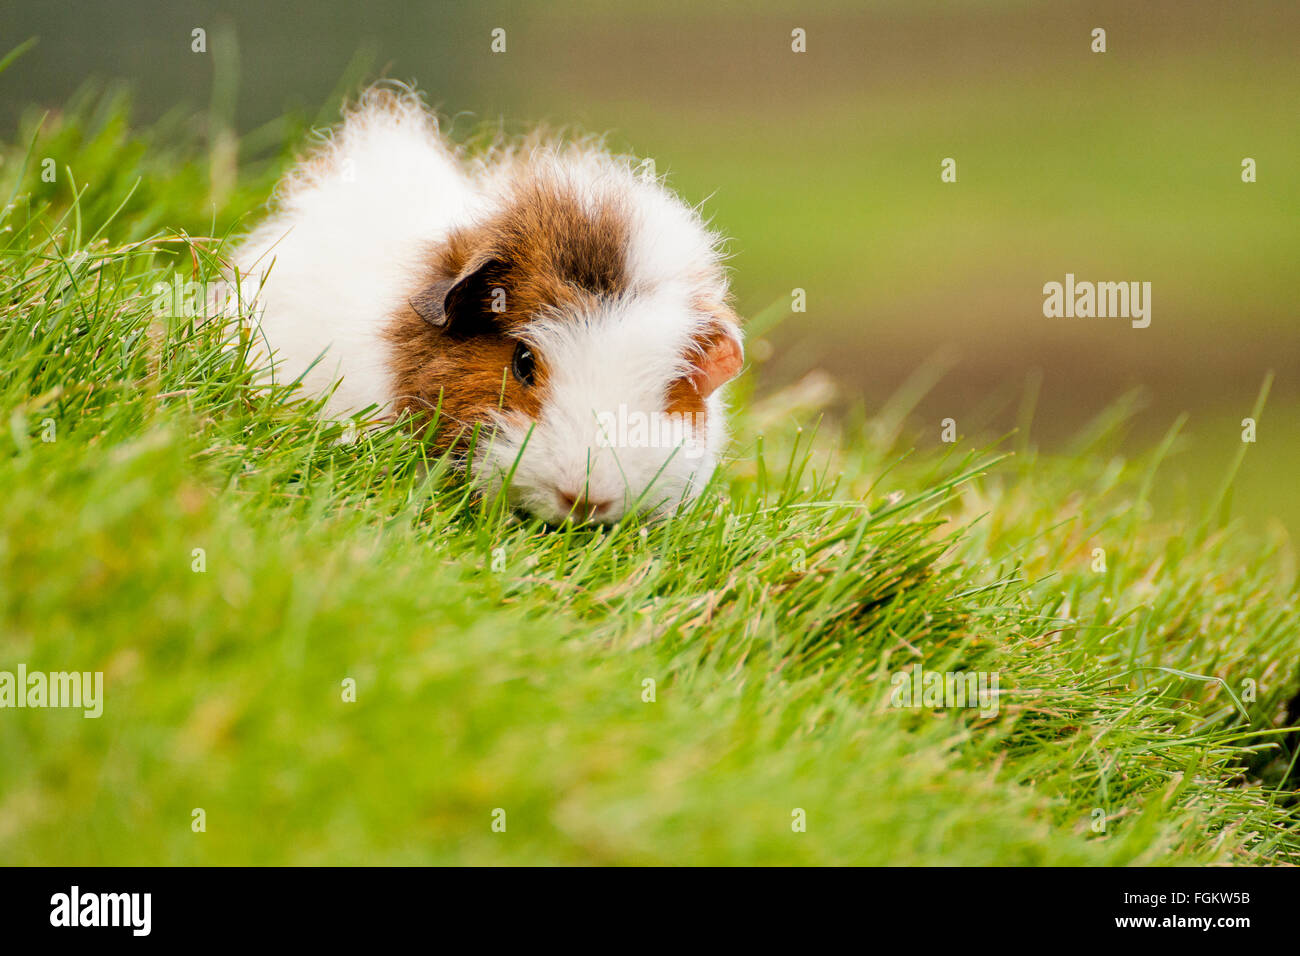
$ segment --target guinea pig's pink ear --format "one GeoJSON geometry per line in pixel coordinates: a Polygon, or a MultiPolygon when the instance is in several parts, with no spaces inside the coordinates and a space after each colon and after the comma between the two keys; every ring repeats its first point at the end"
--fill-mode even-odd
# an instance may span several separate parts
{"type": "Polygon", "coordinates": [[[738,321],[730,310],[723,307],[714,314],[704,328],[694,336],[688,356],[692,368],[686,376],[702,399],[707,398],[719,388],[737,376],[743,368],[743,348],[738,321]]]}
{"type": "Polygon", "coordinates": [[[459,334],[471,334],[492,321],[492,276],[503,265],[494,258],[484,256],[471,260],[455,278],[437,280],[410,298],[409,302],[413,310],[432,326],[459,334]]]}

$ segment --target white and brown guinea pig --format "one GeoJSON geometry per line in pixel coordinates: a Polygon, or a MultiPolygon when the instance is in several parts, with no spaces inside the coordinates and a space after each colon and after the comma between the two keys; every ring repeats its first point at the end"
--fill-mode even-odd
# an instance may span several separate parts
{"type": "Polygon", "coordinates": [[[435,446],[465,448],[476,424],[473,476],[491,493],[508,481],[508,502],[545,520],[614,521],[632,511],[664,516],[695,495],[712,472],[725,434],[720,388],[742,370],[740,322],[730,308],[718,242],[698,214],[642,169],[597,147],[530,143],[466,160],[443,136],[418,96],[403,88],[372,88],[317,150],[292,169],[277,189],[271,214],[243,242],[234,257],[243,293],[274,356],[276,380],[290,382],[301,376],[309,393],[329,396],[326,413],[340,418],[377,404],[391,417],[410,416],[422,429],[437,416],[435,446]]]}

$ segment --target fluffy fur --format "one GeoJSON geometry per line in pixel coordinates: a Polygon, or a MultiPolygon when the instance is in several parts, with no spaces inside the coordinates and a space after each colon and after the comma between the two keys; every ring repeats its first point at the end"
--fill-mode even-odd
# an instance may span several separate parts
{"type": "Polygon", "coordinates": [[[719,384],[740,370],[739,322],[726,304],[728,292],[716,235],[657,179],[595,146],[570,146],[533,142],[467,160],[443,139],[432,116],[410,91],[385,88],[368,91],[339,128],[292,170],[278,188],[269,217],[250,234],[233,257],[240,282],[281,381],[299,378],[312,394],[329,394],[327,414],[344,417],[377,405],[381,416],[425,420],[440,408],[440,443],[482,425],[473,472],[488,492],[500,488],[509,473],[508,500],[546,520],[616,520],[633,508],[664,515],[698,492],[713,470],[725,435],[719,384]],[[476,332],[430,322],[419,302],[439,303],[448,289],[486,261],[482,280],[509,305],[476,332]],[[679,441],[618,441],[608,430],[610,415],[658,421],[667,413],[692,413],[679,441]],[[531,387],[510,376],[511,357],[521,341],[534,351],[538,373],[531,387]]]}

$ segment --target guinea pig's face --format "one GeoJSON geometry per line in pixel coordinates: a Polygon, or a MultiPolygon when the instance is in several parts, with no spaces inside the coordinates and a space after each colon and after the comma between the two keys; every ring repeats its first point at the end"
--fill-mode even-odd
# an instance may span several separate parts
{"type": "Polygon", "coordinates": [[[582,313],[556,314],[533,323],[521,334],[510,373],[536,395],[537,415],[504,413],[483,458],[490,466],[484,477],[499,482],[509,478],[508,491],[512,503],[548,521],[574,520],[615,521],[633,510],[665,515],[693,496],[710,477],[724,433],[717,386],[740,370],[741,352],[735,334],[719,327],[707,342],[689,330],[703,319],[669,295],[651,295],[602,304],[582,313]],[[675,322],[676,334],[667,334],[675,322]]]}
{"type": "Polygon", "coordinates": [[[510,503],[548,522],[578,521],[613,522],[634,511],[665,516],[696,494],[711,475],[725,434],[719,388],[741,371],[742,351],[738,321],[723,302],[725,291],[710,238],[689,211],[666,203],[646,209],[617,192],[604,204],[538,186],[477,229],[456,234],[435,254],[434,276],[411,297],[411,310],[394,325],[398,412],[440,416],[439,437],[459,434],[462,447],[477,424],[471,473],[490,492],[504,487],[510,503]]]}

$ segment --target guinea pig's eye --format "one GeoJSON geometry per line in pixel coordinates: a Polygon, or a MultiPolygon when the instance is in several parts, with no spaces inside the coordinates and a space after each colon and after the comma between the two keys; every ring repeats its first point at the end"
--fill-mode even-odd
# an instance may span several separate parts
{"type": "Polygon", "coordinates": [[[520,342],[515,349],[512,362],[512,371],[515,378],[526,386],[530,386],[534,383],[535,360],[533,353],[527,345],[520,342]]]}

